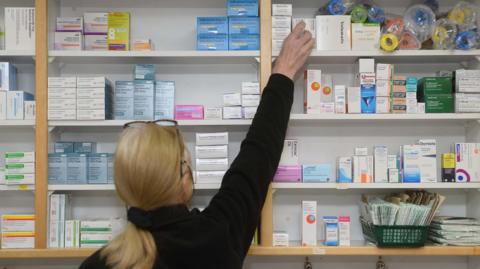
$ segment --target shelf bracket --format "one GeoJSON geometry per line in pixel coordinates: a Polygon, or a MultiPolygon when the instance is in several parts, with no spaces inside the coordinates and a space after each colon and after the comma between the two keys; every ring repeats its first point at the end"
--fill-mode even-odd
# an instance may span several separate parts
{"type": "Polygon", "coordinates": [[[304,268],[305,269],[313,269],[313,267],[311,263],[312,262],[310,262],[308,257],[305,257],[304,268]]]}
{"type": "Polygon", "coordinates": [[[48,58],[48,63],[51,64],[56,60],[56,57],[52,56],[51,56],[49,57],[48,58]]]}

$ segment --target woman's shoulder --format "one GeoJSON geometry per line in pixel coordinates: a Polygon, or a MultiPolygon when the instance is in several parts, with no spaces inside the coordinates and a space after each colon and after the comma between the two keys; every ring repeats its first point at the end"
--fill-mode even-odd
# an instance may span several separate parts
{"type": "Polygon", "coordinates": [[[108,268],[105,263],[104,259],[101,258],[100,251],[102,250],[98,250],[84,261],[83,262],[80,266],[79,269],[108,269],[108,268]]]}

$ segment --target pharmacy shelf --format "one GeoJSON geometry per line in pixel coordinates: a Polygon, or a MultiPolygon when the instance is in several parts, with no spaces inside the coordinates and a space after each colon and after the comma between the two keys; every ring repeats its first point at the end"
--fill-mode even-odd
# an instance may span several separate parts
{"type": "Polygon", "coordinates": [[[2,129],[4,127],[9,127],[7,128],[16,127],[34,127],[35,125],[35,120],[0,120],[0,129],[2,129]]]}
{"type": "MultiPolygon", "coordinates": [[[[420,61],[423,63],[444,63],[449,62],[456,63],[469,61],[477,59],[480,55],[480,50],[470,50],[466,51],[460,50],[401,50],[390,53],[382,51],[322,51],[314,50],[311,54],[309,61],[311,63],[320,63],[324,64],[333,63],[339,63],[350,64],[355,62],[358,58],[365,57],[372,57],[380,60],[384,60],[390,63],[411,63],[420,61]]],[[[273,56],[278,56],[279,52],[273,52],[273,56]]]]}
{"type": "MultiPolygon", "coordinates": [[[[52,127],[121,127],[125,124],[134,120],[100,120],[98,121],[49,121],[49,126],[52,127]]],[[[236,126],[249,125],[251,124],[251,120],[179,120],[178,122],[180,126],[236,126]]]]}
{"type": "MultiPolygon", "coordinates": [[[[51,191],[114,191],[116,187],[112,184],[85,184],[83,185],[49,185],[48,190],[51,191]]],[[[194,189],[197,190],[217,190],[220,188],[220,184],[195,184],[194,189]]]]}
{"type": "Polygon", "coordinates": [[[5,61],[11,61],[15,63],[33,63],[34,61],[35,53],[33,50],[29,51],[19,50],[18,51],[12,50],[0,50],[0,60],[5,61]]]}
{"type": "Polygon", "coordinates": [[[137,63],[140,61],[143,63],[255,63],[260,55],[259,51],[198,51],[194,50],[162,51],[63,51],[53,50],[48,53],[51,60],[58,61],[62,63],[72,64],[76,64],[80,63],[84,64],[109,63],[113,64],[118,63],[137,63]]]}
{"type": "Polygon", "coordinates": [[[34,190],[34,185],[0,185],[0,191],[25,191],[34,190]]]}
{"type": "Polygon", "coordinates": [[[480,190],[480,183],[447,183],[440,182],[436,183],[273,183],[273,188],[277,190],[389,190],[412,189],[442,190],[480,190]]]}
{"type": "MultiPolygon", "coordinates": [[[[250,256],[480,256],[479,247],[463,247],[441,246],[429,246],[421,248],[401,249],[395,248],[383,249],[371,246],[347,247],[327,247],[323,246],[313,247],[270,247],[252,246],[247,254],[250,256]]],[[[0,251],[0,259],[83,259],[93,254],[98,249],[30,249],[6,250],[4,249],[0,251]]]]}

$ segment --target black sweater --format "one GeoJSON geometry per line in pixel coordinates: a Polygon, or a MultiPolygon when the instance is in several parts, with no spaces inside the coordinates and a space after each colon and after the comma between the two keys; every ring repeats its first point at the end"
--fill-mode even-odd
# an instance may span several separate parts
{"type": "MultiPolygon", "coordinates": [[[[151,229],[157,246],[158,254],[154,269],[185,269],[242,268],[243,262],[251,244],[254,233],[258,223],[269,185],[279,164],[293,100],[293,82],[288,78],[279,74],[273,74],[270,79],[268,84],[263,93],[262,100],[238,155],[225,175],[220,189],[203,212],[196,210],[189,211],[185,205],[180,205],[156,209],[153,218],[154,227],[151,229]]],[[[80,269],[108,269],[98,251],[81,264],[80,269]]]]}

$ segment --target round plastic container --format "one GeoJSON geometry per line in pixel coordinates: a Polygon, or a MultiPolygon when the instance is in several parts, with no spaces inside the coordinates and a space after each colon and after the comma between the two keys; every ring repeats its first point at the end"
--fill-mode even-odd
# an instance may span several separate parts
{"type": "Polygon", "coordinates": [[[430,38],[436,21],[436,17],[434,13],[431,8],[425,5],[413,5],[407,9],[404,16],[405,26],[408,30],[416,36],[420,42],[424,42],[430,38]]]}

